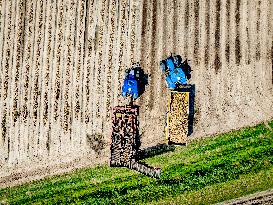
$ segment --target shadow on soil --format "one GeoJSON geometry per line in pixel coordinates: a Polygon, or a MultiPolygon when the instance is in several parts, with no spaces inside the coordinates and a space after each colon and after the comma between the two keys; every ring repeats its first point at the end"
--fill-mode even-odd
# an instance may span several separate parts
{"type": "Polygon", "coordinates": [[[173,145],[161,144],[157,144],[159,145],[154,146],[139,150],[137,153],[136,159],[139,160],[151,157],[175,150],[175,146],[173,145]]]}

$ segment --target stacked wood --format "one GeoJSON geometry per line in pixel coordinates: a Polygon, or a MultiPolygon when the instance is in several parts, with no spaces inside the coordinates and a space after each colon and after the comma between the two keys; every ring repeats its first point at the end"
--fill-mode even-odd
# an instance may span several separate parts
{"type": "Polygon", "coordinates": [[[137,138],[138,136],[138,118],[137,120],[138,112],[138,107],[115,107],[113,110],[113,125],[112,136],[111,151],[110,166],[127,166],[131,160],[135,158],[138,148],[137,138]]]}

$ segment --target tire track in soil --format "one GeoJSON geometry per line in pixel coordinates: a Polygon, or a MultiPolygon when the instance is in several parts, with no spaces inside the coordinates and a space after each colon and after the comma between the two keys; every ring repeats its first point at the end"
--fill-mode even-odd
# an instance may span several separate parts
{"type": "Polygon", "coordinates": [[[156,69],[158,68],[158,64],[156,61],[157,57],[156,56],[157,50],[158,48],[156,44],[157,43],[156,39],[157,40],[158,33],[157,32],[157,0],[153,0],[152,3],[152,19],[151,23],[152,25],[151,32],[152,30],[151,37],[151,45],[150,64],[148,67],[149,72],[150,76],[150,89],[148,103],[148,108],[151,110],[153,110],[154,106],[155,96],[155,85],[154,87],[155,81],[155,77],[156,69]]]}
{"type": "Polygon", "coordinates": [[[88,133],[92,134],[93,130],[93,112],[94,98],[93,94],[95,70],[94,68],[95,64],[94,58],[95,54],[95,37],[97,21],[97,13],[96,0],[92,0],[92,4],[90,0],[89,0],[90,5],[89,6],[89,13],[88,11],[89,16],[87,20],[88,20],[87,37],[86,55],[85,56],[87,74],[86,79],[86,97],[87,107],[85,111],[86,113],[85,122],[87,125],[87,133],[88,133]]]}
{"type": "MultiPolygon", "coordinates": [[[[159,4],[157,12],[157,16],[158,20],[157,19],[158,25],[161,25],[162,29],[158,26],[157,27],[158,37],[157,42],[158,40],[158,48],[157,55],[159,59],[157,60],[161,61],[164,57],[166,55],[164,51],[165,45],[164,40],[166,37],[164,34],[165,31],[164,26],[164,18],[166,19],[165,15],[164,14],[165,10],[164,9],[164,0],[160,0],[158,4],[159,4]]],[[[159,66],[157,66],[157,78],[156,78],[158,83],[157,84],[157,91],[156,91],[158,96],[157,97],[158,99],[162,99],[164,92],[163,94],[164,85],[165,81],[164,83],[165,78],[163,73],[159,68],[159,66]]],[[[159,109],[161,110],[161,105],[159,105],[159,109]]],[[[158,62],[157,62],[158,64],[160,63],[158,62]]]]}
{"type": "Polygon", "coordinates": [[[185,27],[184,34],[184,53],[186,54],[184,54],[186,58],[189,58],[189,53],[188,48],[189,50],[188,46],[189,42],[188,38],[189,40],[189,16],[190,16],[189,12],[190,8],[189,4],[189,0],[186,0],[185,4],[186,6],[185,5],[184,18],[184,23],[185,27]]]}
{"type": "Polygon", "coordinates": [[[258,62],[261,58],[261,40],[260,36],[261,32],[261,0],[258,1],[257,10],[257,19],[256,30],[257,36],[256,51],[256,59],[258,62]]]}
{"type": "Polygon", "coordinates": [[[9,5],[7,1],[3,1],[1,7],[1,34],[0,32],[1,38],[0,45],[2,46],[1,51],[0,61],[2,70],[0,70],[1,76],[1,89],[0,87],[1,93],[1,97],[0,95],[1,103],[1,108],[0,115],[1,127],[0,131],[2,144],[3,144],[3,153],[2,158],[3,156],[3,161],[7,161],[8,157],[8,151],[7,153],[8,147],[8,140],[6,123],[7,111],[7,106],[6,97],[7,99],[8,71],[9,71],[7,66],[9,65],[7,59],[10,55],[8,51],[7,53],[6,47],[8,44],[8,42],[6,42],[7,38],[6,33],[10,28],[10,26],[9,22],[6,22],[9,20],[8,15],[10,15],[10,13],[5,11],[8,10],[9,5]]]}
{"type": "Polygon", "coordinates": [[[206,15],[205,19],[206,35],[205,53],[205,63],[206,67],[208,66],[210,59],[209,47],[210,37],[210,4],[211,6],[210,0],[207,0],[206,2],[205,11],[206,15]]]}
{"type": "Polygon", "coordinates": [[[32,69],[33,44],[34,32],[34,23],[33,25],[35,15],[34,10],[36,10],[36,3],[32,1],[26,1],[26,8],[29,8],[26,10],[25,23],[25,37],[26,35],[24,50],[22,74],[23,83],[22,88],[22,96],[21,111],[22,123],[24,124],[24,128],[23,134],[26,144],[25,150],[27,155],[30,156],[32,155],[32,142],[31,140],[33,136],[30,133],[31,126],[32,122],[32,119],[30,119],[30,105],[31,85],[32,77],[31,73],[32,69]]]}
{"type": "Polygon", "coordinates": [[[215,34],[219,31],[215,30],[217,29],[217,24],[218,16],[216,16],[221,14],[216,10],[219,5],[217,5],[217,0],[211,0],[209,4],[210,6],[209,13],[209,37],[207,41],[208,41],[208,50],[209,54],[208,69],[207,73],[205,74],[208,85],[209,106],[207,110],[208,110],[208,115],[210,116],[211,122],[210,122],[212,127],[219,122],[218,121],[217,116],[218,106],[217,108],[218,104],[219,103],[215,102],[215,98],[218,94],[219,89],[215,90],[214,88],[218,86],[219,82],[219,76],[216,76],[216,69],[215,65],[216,59],[216,51],[217,49],[215,43],[217,42],[219,47],[219,45],[220,39],[215,39],[215,34]]]}
{"type": "Polygon", "coordinates": [[[127,24],[125,23],[128,23],[126,15],[126,9],[128,1],[129,0],[122,0],[120,6],[120,12],[119,20],[120,22],[119,27],[120,31],[119,36],[119,49],[117,67],[118,65],[118,77],[117,81],[118,89],[117,87],[118,104],[121,104],[122,100],[121,95],[121,91],[124,74],[125,66],[126,66],[126,62],[124,62],[128,59],[125,59],[126,55],[126,42],[125,42],[127,37],[126,32],[127,24]]]}
{"type": "MultiPolygon", "coordinates": [[[[77,48],[75,64],[76,70],[76,91],[75,95],[76,103],[75,114],[76,118],[80,121],[77,122],[81,123],[84,121],[83,116],[84,111],[85,109],[83,103],[83,71],[82,73],[83,68],[84,46],[85,20],[86,10],[85,5],[86,5],[84,0],[83,0],[79,2],[78,8],[78,12],[77,23],[78,27],[77,33],[78,33],[76,42],[76,50],[77,48]]],[[[85,141],[85,137],[86,133],[84,128],[82,127],[77,127],[77,133],[79,137],[77,138],[71,138],[72,144],[74,147],[81,146],[85,141]]]]}
{"type": "Polygon", "coordinates": [[[101,8],[99,16],[98,34],[97,39],[97,52],[96,70],[96,93],[97,97],[95,103],[95,111],[96,109],[95,116],[96,121],[95,123],[95,127],[96,133],[100,130],[102,129],[102,122],[101,109],[102,109],[100,104],[102,97],[101,95],[103,94],[102,86],[102,82],[103,77],[101,76],[103,71],[102,72],[103,64],[103,45],[104,25],[105,16],[106,4],[106,0],[105,0],[101,2],[101,8]]]}
{"type": "Polygon", "coordinates": [[[43,14],[42,20],[43,24],[38,27],[41,28],[41,46],[40,50],[41,54],[40,58],[40,62],[39,83],[39,93],[40,93],[37,100],[38,102],[38,124],[37,128],[38,138],[38,155],[40,159],[44,157],[46,154],[46,135],[43,122],[43,113],[44,101],[42,100],[44,97],[44,83],[46,79],[45,78],[45,69],[44,65],[45,65],[46,50],[47,48],[45,42],[47,38],[46,37],[46,26],[48,18],[47,17],[47,8],[48,2],[47,0],[42,3],[44,3],[42,8],[43,14]]]}
{"type": "Polygon", "coordinates": [[[11,117],[9,112],[10,108],[9,97],[9,93],[10,87],[11,85],[9,76],[11,76],[11,71],[10,67],[12,66],[12,46],[11,42],[14,38],[12,30],[13,24],[12,25],[14,7],[11,2],[6,2],[6,9],[7,13],[5,23],[6,21],[8,25],[5,28],[5,33],[8,35],[5,35],[4,47],[3,68],[4,68],[3,79],[2,93],[3,97],[2,100],[4,101],[3,104],[3,109],[1,125],[2,127],[2,135],[4,140],[4,144],[6,152],[5,160],[9,162],[11,162],[11,140],[10,131],[7,126],[11,121],[11,117]]]}
{"type": "Polygon", "coordinates": [[[116,58],[116,71],[117,71],[115,75],[116,78],[115,93],[116,104],[120,105],[120,100],[121,94],[120,96],[121,87],[121,83],[120,81],[122,78],[121,70],[124,70],[120,67],[124,66],[122,65],[123,59],[123,50],[124,46],[125,24],[126,19],[125,18],[125,14],[126,0],[124,0],[119,2],[118,15],[118,21],[117,19],[118,25],[118,37],[116,46],[120,49],[117,49],[116,58]]]}
{"type": "MultiPolygon", "coordinates": [[[[211,82],[206,79],[209,79],[209,74],[211,73],[211,69],[209,69],[210,57],[210,26],[211,28],[210,23],[211,14],[210,16],[211,4],[211,0],[209,0],[205,2],[205,23],[205,43],[204,47],[205,53],[204,52],[205,60],[204,58],[205,67],[207,68],[207,72],[203,73],[202,77],[203,77],[205,84],[205,88],[204,92],[205,94],[206,95],[202,96],[202,101],[206,102],[206,104],[204,104],[200,107],[201,117],[200,115],[201,119],[202,119],[206,118],[211,110],[210,102],[212,94],[211,91],[211,82]]],[[[203,132],[206,133],[206,131],[207,130],[203,129],[203,132]]],[[[207,125],[202,125],[205,126],[207,125]]]]}
{"type": "Polygon", "coordinates": [[[101,9],[101,5],[100,2],[102,1],[97,0],[95,4],[96,5],[95,10],[96,8],[95,17],[95,22],[93,36],[93,57],[91,62],[92,62],[93,75],[92,76],[92,87],[91,92],[93,95],[92,98],[92,132],[94,135],[97,131],[96,109],[96,103],[98,96],[97,94],[93,94],[93,93],[96,93],[97,86],[96,88],[97,78],[97,55],[98,34],[99,20],[99,13],[101,9]]]}
{"type": "Polygon", "coordinates": [[[45,42],[44,58],[45,63],[43,69],[45,70],[44,77],[44,91],[42,91],[41,106],[42,107],[41,114],[41,123],[44,130],[44,137],[45,139],[43,147],[47,152],[47,156],[50,156],[51,150],[50,152],[51,144],[51,127],[50,123],[51,113],[50,111],[51,105],[50,101],[51,97],[51,91],[50,93],[52,86],[51,87],[52,77],[52,64],[51,59],[53,59],[53,55],[54,51],[53,49],[54,45],[54,28],[55,14],[53,14],[54,9],[55,11],[54,5],[55,1],[49,1],[47,5],[46,12],[47,10],[46,15],[48,19],[47,22],[45,30],[45,37],[46,41],[45,42]]]}
{"type": "Polygon", "coordinates": [[[110,125],[109,120],[107,117],[108,114],[110,116],[109,110],[110,112],[110,98],[109,93],[111,92],[110,79],[108,78],[111,78],[110,73],[110,69],[111,69],[109,65],[113,63],[111,61],[113,49],[113,25],[109,22],[111,22],[112,15],[110,15],[114,12],[111,12],[113,2],[107,1],[106,4],[105,9],[104,30],[103,35],[103,39],[107,39],[103,42],[103,49],[104,47],[103,54],[104,58],[103,59],[103,63],[102,65],[103,69],[102,74],[103,72],[102,80],[103,78],[102,87],[102,98],[101,105],[102,109],[101,114],[102,131],[103,133],[110,128],[111,124],[110,125]],[[106,104],[108,103],[109,105],[106,104]]]}
{"type": "MultiPolygon", "coordinates": [[[[17,15],[17,7],[16,3],[18,2],[14,2],[12,5],[12,12],[13,10],[12,18],[13,26],[12,24],[11,39],[12,44],[11,53],[11,59],[10,63],[11,76],[9,80],[8,96],[7,98],[9,99],[8,108],[8,113],[10,117],[10,119],[9,124],[13,126],[14,126],[13,111],[13,102],[10,100],[13,99],[13,95],[14,79],[16,70],[15,66],[14,57],[16,57],[16,40],[15,42],[16,34],[16,23],[15,23],[17,15]]],[[[16,145],[17,143],[15,135],[16,131],[15,129],[9,129],[9,133],[8,133],[10,141],[10,158],[9,158],[11,163],[14,164],[16,163],[16,157],[17,159],[16,153],[17,155],[16,149],[16,145]]]]}
{"type": "MultiPolygon", "coordinates": [[[[84,131],[80,134],[83,134],[81,141],[82,142],[81,146],[85,148],[86,148],[86,134],[88,133],[87,131],[86,114],[87,110],[89,110],[87,103],[86,86],[87,75],[86,58],[86,53],[88,41],[89,17],[89,9],[91,2],[90,0],[86,0],[84,4],[85,5],[84,14],[84,20],[83,18],[84,26],[83,43],[83,47],[82,74],[82,106],[83,104],[82,116],[81,123],[82,121],[84,131]]],[[[69,139],[70,137],[70,150],[76,151],[75,147],[74,146],[71,142],[72,142],[72,132],[72,128],[70,128],[69,139]]],[[[72,101],[72,99],[70,96],[70,101],[72,101]]],[[[73,136],[74,138],[78,138],[75,136],[73,136]]],[[[72,116],[71,118],[70,117],[72,123],[72,116]]],[[[75,25],[74,25],[75,27],[77,26],[75,25]]],[[[69,91],[68,94],[69,96],[69,91]]],[[[71,106],[72,108],[72,103],[71,106]]]]}
{"type": "Polygon", "coordinates": [[[53,50],[52,55],[51,69],[50,82],[49,103],[50,104],[49,109],[49,127],[50,133],[48,137],[49,139],[49,156],[53,158],[57,156],[58,152],[58,145],[57,147],[58,139],[58,126],[55,119],[55,103],[54,99],[56,98],[56,89],[55,84],[57,71],[56,68],[56,64],[58,52],[57,53],[58,45],[57,39],[59,38],[58,33],[58,28],[59,11],[58,7],[60,2],[57,1],[59,0],[55,0],[53,4],[54,4],[53,10],[52,10],[55,15],[52,16],[54,17],[53,24],[53,39],[52,46],[53,50]]]}
{"type": "MultiPolygon", "coordinates": [[[[268,39],[267,48],[267,59],[270,60],[271,60],[272,66],[272,73],[273,71],[273,52],[272,54],[273,50],[272,48],[273,40],[269,37],[273,35],[273,26],[272,15],[273,9],[272,9],[273,4],[272,1],[268,0],[268,1],[267,5],[268,4],[267,8],[272,8],[270,9],[272,10],[269,9],[267,15],[267,23],[268,31],[267,35],[268,39]]],[[[272,84],[273,82],[273,75],[272,77],[272,84]]]]}
{"type": "MultiPolygon", "coordinates": [[[[0,68],[1,66],[0,75],[0,86],[2,86],[3,78],[3,67],[2,63],[3,57],[3,42],[5,38],[4,38],[5,20],[4,22],[5,16],[4,14],[3,16],[5,9],[5,2],[4,2],[1,0],[0,1],[0,68]]],[[[5,153],[4,146],[4,139],[2,133],[2,126],[0,125],[1,126],[0,129],[0,153],[4,153],[5,153]]],[[[4,159],[4,154],[2,154],[0,157],[0,164],[4,164],[5,158],[4,159]]],[[[0,89],[0,107],[2,108],[2,89],[0,89]]],[[[0,111],[0,122],[2,122],[2,110],[1,108],[0,111]]]]}
{"type": "Polygon", "coordinates": [[[216,20],[215,38],[215,54],[216,56],[214,62],[215,73],[217,74],[219,73],[222,66],[222,63],[220,57],[220,48],[221,50],[220,43],[220,36],[221,31],[220,28],[220,16],[221,6],[221,2],[220,0],[216,0],[216,17],[215,22],[216,20]]]}
{"type": "Polygon", "coordinates": [[[131,4],[132,5],[131,8],[131,12],[130,10],[131,18],[130,16],[131,21],[130,26],[131,24],[130,32],[131,30],[130,39],[130,60],[131,64],[136,61],[136,52],[135,54],[136,44],[137,44],[136,41],[136,11],[137,9],[136,2],[133,1],[131,4]]]}
{"type": "MultiPolygon", "coordinates": [[[[250,75],[248,81],[250,82],[254,82],[249,84],[250,92],[249,90],[250,94],[252,91],[257,89],[258,87],[257,79],[259,78],[255,67],[256,67],[257,47],[257,41],[258,37],[257,32],[257,25],[258,13],[257,9],[258,3],[257,1],[250,1],[250,18],[254,20],[250,20],[250,27],[249,25],[251,35],[250,36],[250,52],[252,61],[252,65],[249,70],[250,75]],[[255,61],[252,60],[256,59],[255,60],[255,61]]],[[[248,104],[251,106],[257,106],[257,102],[254,100],[253,100],[248,104]]],[[[257,96],[256,92],[252,94],[254,94],[255,98],[257,98],[257,96]]]]}
{"type": "Polygon", "coordinates": [[[74,35],[76,22],[75,17],[75,13],[77,5],[75,1],[68,1],[63,1],[64,9],[63,30],[64,34],[62,42],[64,46],[63,49],[63,54],[62,59],[60,63],[63,67],[61,80],[61,84],[62,90],[61,97],[62,101],[60,105],[60,114],[62,117],[60,120],[60,127],[59,127],[61,134],[62,154],[71,152],[71,143],[72,145],[71,138],[72,136],[70,135],[71,131],[71,113],[72,107],[71,103],[72,99],[71,100],[71,95],[69,95],[70,90],[72,90],[71,81],[71,75],[73,67],[72,68],[73,60],[73,55],[75,46],[74,43],[74,35]]]}
{"type": "Polygon", "coordinates": [[[236,12],[237,0],[235,1],[231,1],[230,4],[230,19],[229,42],[230,53],[229,58],[228,72],[227,75],[230,76],[230,80],[227,85],[226,103],[226,105],[230,107],[227,111],[227,115],[228,115],[231,121],[231,122],[236,121],[236,116],[234,115],[233,114],[235,106],[234,95],[236,92],[236,74],[237,76],[236,67],[237,64],[236,59],[236,34],[237,36],[236,29],[236,12]]]}
{"type": "MultiPolygon", "coordinates": [[[[147,9],[148,5],[147,1],[142,1],[142,14],[141,31],[141,52],[140,50],[141,56],[141,64],[142,68],[144,71],[145,73],[145,69],[144,62],[147,62],[144,59],[146,58],[145,54],[146,50],[144,46],[145,45],[147,44],[146,32],[145,28],[146,29],[148,23],[148,19],[147,17],[148,13],[147,9]]],[[[142,96],[144,95],[140,96],[139,105],[141,107],[142,107],[144,103],[144,99],[146,99],[142,96]]],[[[150,75],[148,80],[150,81],[150,75]]],[[[150,82],[149,83],[150,85],[150,82]]]]}
{"type": "MultiPolygon", "coordinates": [[[[90,16],[90,9],[92,14],[93,12],[92,13],[93,5],[93,1],[87,0],[86,3],[86,12],[85,23],[84,42],[84,68],[83,87],[83,96],[84,96],[83,100],[83,104],[86,106],[84,114],[84,122],[86,125],[89,124],[90,108],[89,109],[90,95],[90,88],[89,84],[90,80],[89,78],[90,74],[90,69],[88,66],[90,50],[91,45],[89,40],[90,24],[90,18],[93,19],[90,16]]],[[[72,135],[72,131],[71,129],[71,133],[72,135]]],[[[71,100],[72,102],[72,97],[71,100]]]]}
{"type": "Polygon", "coordinates": [[[63,88],[62,97],[63,101],[62,105],[61,112],[63,116],[61,124],[62,124],[62,132],[64,132],[64,138],[66,150],[67,152],[71,152],[71,147],[73,144],[72,138],[73,138],[71,125],[72,123],[72,112],[71,114],[72,106],[72,98],[70,92],[73,88],[71,84],[72,84],[73,61],[73,55],[75,51],[74,38],[76,27],[76,11],[77,3],[74,1],[65,1],[65,27],[64,46],[65,44],[64,53],[64,58],[63,65],[64,69],[63,80],[63,88]]]}
{"type": "Polygon", "coordinates": [[[23,16],[19,17],[22,18],[22,31],[21,36],[22,34],[21,48],[20,52],[21,52],[20,67],[19,76],[20,74],[19,81],[18,99],[19,103],[19,114],[18,119],[19,117],[18,124],[19,140],[19,144],[18,148],[20,151],[19,155],[21,161],[19,162],[24,162],[28,155],[27,154],[27,150],[26,146],[28,142],[27,141],[27,137],[25,134],[25,126],[23,116],[22,114],[24,102],[23,96],[24,90],[24,73],[23,75],[24,69],[24,57],[25,53],[24,53],[26,46],[26,26],[27,20],[26,22],[27,16],[26,18],[27,10],[27,2],[23,0],[23,7],[21,12],[23,16]]]}
{"type": "Polygon", "coordinates": [[[219,30],[220,29],[219,33],[220,37],[219,41],[220,45],[219,56],[221,64],[220,71],[216,76],[218,83],[217,97],[221,97],[218,100],[217,112],[216,114],[217,120],[219,124],[224,124],[222,116],[224,115],[224,110],[223,108],[225,107],[224,102],[224,98],[221,96],[225,96],[226,82],[226,74],[228,70],[226,69],[227,65],[226,59],[225,56],[226,36],[227,36],[226,31],[226,23],[227,19],[226,18],[227,16],[226,11],[227,13],[226,6],[226,0],[222,0],[220,3],[220,9],[221,7],[220,16],[220,26],[219,30]]]}
{"type": "Polygon", "coordinates": [[[166,16],[166,24],[164,26],[166,29],[166,40],[167,40],[165,45],[166,47],[167,54],[169,57],[169,55],[174,53],[174,41],[173,37],[174,21],[174,1],[172,0],[167,0],[166,8],[164,16],[165,14],[166,16]],[[166,14],[167,12],[167,16],[166,14]]]}
{"type": "MultiPolygon", "coordinates": [[[[164,16],[163,3],[162,1],[157,1],[156,12],[157,25],[156,26],[156,46],[155,57],[156,55],[154,68],[155,70],[154,77],[155,87],[154,85],[155,91],[154,89],[155,99],[163,99],[161,97],[163,91],[161,88],[161,83],[163,87],[164,79],[164,75],[160,68],[159,63],[163,58],[163,53],[162,53],[164,45],[163,42],[163,33],[162,29],[163,23],[163,19],[162,17],[164,16]]],[[[164,104],[162,100],[160,100],[158,103],[154,102],[154,109],[157,113],[161,110],[165,109],[164,104]]],[[[174,2],[177,3],[177,1],[174,2]]],[[[176,36],[175,37],[177,40],[176,36]]]]}
{"type": "Polygon", "coordinates": [[[222,50],[224,46],[224,42],[223,27],[222,27],[224,15],[224,11],[225,7],[222,5],[225,5],[225,1],[216,0],[215,2],[214,29],[214,48],[215,46],[214,53],[214,59],[212,63],[214,70],[213,74],[214,76],[212,82],[213,95],[212,98],[213,98],[212,102],[215,106],[214,110],[215,124],[218,124],[218,127],[221,122],[221,116],[223,115],[222,110],[222,104],[223,102],[220,97],[224,95],[224,89],[223,84],[224,80],[223,71],[222,67],[224,58],[222,52],[222,50]],[[219,99],[217,100],[214,99],[219,99]]]}
{"type": "Polygon", "coordinates": [[[116,10],[115,29],[116,31],[113,43],[115,48],[116,48],[113,53],[113,60],[112,77],[112,84],[111,84],[113,91],[113,107],[118,105],[118,87],[117,83],[118,79],[118,71],[119,67],[118,63],[118,59],[120,48],[119,50],[120,32],[120,17],[121,13],[120,12],[121,7],[121,3],[119,0],[116,4],[116,10]]]}
{"type": "Polygon", "coordinates": [[[241,7],[240,12],[245,11],[241,16],[241,24],[240,28],[241,38],[241,47],[242,55],[241,64],[243,65],[247,65],[248,63],[249,58],[248,53],[248,34],[249,36],[248,29],[248,25],[247,27],[248,19],[248,8],[247,3],[248,5],[248,0],[242,0],[241,5],[241,7]]]}
{"type": "Polygon", "coordinates": [[[117,1],[113,0],[111,2],[109,14],[109,38],[108,43],[109,47],[108,58],[108,65],[106,65],[107,70],[106,79],[106,84],[104,90],[106,90],[106,96],[105,94],[106,101],[105,105],[106,109],[106,116],[103,116],[109,121],[110,121],[111,111],[111,107],[113,104],[113,98],[112,91],[113,93],[112,80],[112,69],[114,66],[114,58],[113,60],[114,52],[114,46],[115,36],[117,24],[116,18],[117,12],[117,1]]]}
{"type": "MultiPolygon", "coordinates": [[[[199,37],[200,39],[199,32],[200,32],[199,29],[199,15],[200,15],[199,13],[200,9],[199,0],[194,0],[194,16],[195,20],[194,25],[195,29],[194,30],[194,47],[193,45],[194,51],[194,62],[195,66],[199,66],[199,57],[200,59],[199,52],[200,45],[199,42],[199,37]]],[[[219,1],[221,0],[217,0],[219,1]]]]}
{"type": "MultiPolygon", "coordinates": [[[[143,10],[142,17],[142,29],[141,33],[142,37],[141,44],[141,62],[143,67],[144,72],[149,74],[149,88],[151,84],[151,76],[149,72],[146,70],[150,69],[150,65],[151,61],[148,60],[151,51],[149,47],[151,40],[152,34],[148,32],[152,32],[150,26],[151,28],[151,21],[148,20],[151,19],[152,12],[150,11],[151,9],[151,0],[146,0],[148,1],[143,1],[142,10],[143,10]]],[[[146,110],[148,105],[147,103],[147,99],[148,100],[144,94],[140,99],[139,107],[144,106],[146,110]]]]}
{"type": "MultiPolygon", "coordinates": [[[[269,26],[267,26],[268,16],[268,12],[267,10],[268,6],[268,2],[266,1],[262,1],[261,4],[261,20],[260,18],[261,23],[260,25],[261,29],[259,30],[264,31],[259,34],[260,40],[261,57],[260,58],[262,63],[265,68],[267,65],[266,60],[267,62],[267,50],[268,52],[267,45],[271,43],[267,40],[271,38],[267,36],[269,35],[268,34],[269,26]]],[[[268,73],[267,70],[268,69],[264,69],[260,70],[260,75],[262,79],[266,79],[260,82],[261,88],[260,86],[261,93],[264,97],[266,100],[266,96],[271,95],[262,88],[268,87],[266,86],[269,85],[270,81],[266,80],[269,79],[266,77],[270,75],[269,71],[268,73]]]]}
{"type": "Polygon", "coordinates": [[[174,0],[173,3],[173,11],[174,9],[173,14],[174,14],[173,17],[173,35],[172,33],[173,37],[172,37],[173,39],[173,49],[174,53],[177,53],[177,37],[178,21],[178,5],[177,0],[174,0]]]}
{"type": "Polygon", "coordinates": [[[229,46],[230,40],[230,11],[231,7],[230,2],[232,0],[227,0],[226,3],[226,20],[227,18],[226,27],[226,32],[225,32],[227,36],[226,37],[225,53],[226,59],[226,61],[229,65],[230,61],[230,44],[229,46]]]}
{"type": "Polygon", "coordinates": [[[63,51],[64,27],[64,6],[63,1],[60,1],[56,3],[58,3],[57,10],[57,21],[56,19],[57,25],[56,38],[55,59],[54,65],[55,70],[53,82],[54,83],[53,96],[53,119],[52,123],[54,123],[54,127],[55,131],[54,135],[54,139],[53,143],[55,143],[57,155],[60,155],[62,152],[62,136],[61,123],[62,117],[60,112],[62,99],[61,98],[61,94],[63,90],[61,86],[62,82],[62,75],[61,60],[63,55],[63,51]]]}
{"type": "Polygon", "coordinates": [[[250,15],[250,5],[249,0],[247,0],[246,8],[247,12],[247,18],[246,33],[247,42],[246,57],[246,63],[248,66],[251,62],[250,46],[250,27],[249,29],[250,25],[250,22],[252,18],[250,15]]]}
{"type": "Polygon", "coordinates": [[[35,84],[34,85],[35,77],[35,73],[34,73],[36,69],[35,61],[36,59],[34,58],[36,49],[36,38],[37,26],[36,28],[37,15],[38,0],[34,2],[33,12],[33,18],[31,22],[33,30],[31,32],[31,47],[30,60],[29,58],[30,63],[29,74],[31,76],[29,81],[28,88],[28,95],[26,100],[27,104],[28,115],[27,117],[29,118],[28,127],[29,143],[29,147],[30,155],[35,158],[37,156],[35,152],[36,147],[35,146],[35,141],[37,136],[35,136],[35,127],[33,113],[33,108],[34,110],[33,103],[34,88],[35,84]]]}
{"type": "Polygon", "coordinates": [[[195,67],[195,57],[194,53],[195,35],[196,30],[195,25],[195,4],[195,0],[193,1],[189,1],[189,15],[188,34],[188,48],[187,59],[189,59],[190,66],[195,67]]]}
{"type": "Polygon", "coordinates": [[[38,0],[37,4],[36,15],[37,15],[35,21],[35,33],[34,48],[33,63],[34,65],[32,75],[33,73],[34,78],[32,82],[31,103],[31,116],[33,120],[33,136],[34,140],[33,144],[35,152],[34,153],[35,157],[39,157],[40,143],[39,122],[40,124],[39,118],[40,120],[40,103],[41,89],[40,84],[41,86],[42,58],[43,42],[44,36],[43,38],[44,30],[44,6],[46,2],[42,1],[43,0],[38,0]]]}
{"type": "Polygon", "coordinates": [[[239,18],[241,18],[240,14],[241,0],[236,0],[235,16],[236,26],[236,31],[235,48],[236,64],[239,65],[240,65],[241,58],[242,56],[241,51],[240,32],[241,25],[240,24],[241,19],[239,18]]]}
{"type": "MultiPolygon", "coordinates": [[[[3,44],[5,39],[5,35],[4,31],[5,27],[5,1],[0,0],[0,67],[3,68],[2,62],[3,58],[3,44]]],[[[3,78],[2,69],[0,71],[0,85],[2,85],[3,78]]],[[[0,108],[0,122],[1,120],[1,116],[2,116],[1,114],[2,110],[0,108]]],[[[1,100],[2,94],[0,89],[0,91],[0,102],[1,100]]],[[[0,135],[1,133],[1,128],[0,130],[0,135]]],[[[1,107],[1,103],[0,105],[1,107]]]]}
{"type": "MultiPolygon", "coordinates": [[[[167,46],[167,27],[166,29],[167,21],[167,15],[165,15],[165,11],[167,10],[167,1],[163,0],[161,1],[162,9],[161,17],[162,19],[162,28],[163,26],[162,33],[162,48],[161,46],[162,51],[161,58],[160,60],[164,59],[168,54],[167,53],[166,44],[167,46]]],[[[160,94],[159,98],[163,99],[164,96],[167,91],[166,83],[165,81],[165,77],[162,71],[160,71],[161,73],[160,88],[161,92],[159,92],[160,94]]]]}
{"type": "Polygon", "coordinates": [[[13,103],[12,108],[12,126],[14,126],[14,141],[15,157],[16,161],[20,160],[21,151],[20,147],[22,143],[20,139],[21,139],[20,124],[20,102],[19,97],[21,77],[20,75],[23,56],[23,51],[22,53],[23,48],[24,32],[24,21],[25,1],[21,0],[17,2],[16,6],[17,10],[16,15],[15,36],[16,36],[14,43],[14,48],[13,63],[12,92],[11,98],[13,103]]]}

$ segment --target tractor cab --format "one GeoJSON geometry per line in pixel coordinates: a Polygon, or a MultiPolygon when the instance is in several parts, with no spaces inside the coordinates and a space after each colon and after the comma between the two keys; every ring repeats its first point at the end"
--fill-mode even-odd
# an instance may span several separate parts
{"type": "Polygon", "coordinates": [[[131,96],[134,100],[138,98],[140,93],[139,92],[141,84],[142,77],[143,73],[140,71],[142,71],[139,65],[140,64],[136,64],[131,68],[126,70],[125,72],[125,76],[122,88],[122,96],[125,97],[131,96]]]}
{"type": "Polygon", "coordinates": [[[168,88],[172,89],[176,89],[179,85],[183,85],[187,84],[187,80],[191,78],[190,72],[191,72],[190,66],[188,64],[186,59],[182,64],[182,60],[181,56],[177,55],[178,56],[171,56],[166,59],[161,61],[160,63],[160,67],[163,72],[165,75],[166,80],[168,88]]]}

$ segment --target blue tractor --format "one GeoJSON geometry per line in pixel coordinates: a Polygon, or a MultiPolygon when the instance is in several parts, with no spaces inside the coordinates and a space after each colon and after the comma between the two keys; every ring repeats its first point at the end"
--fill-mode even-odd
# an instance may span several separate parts
{"type": "Polygon", "coordinates": [[[128,96],[132,97],[133,100],[137,99],[142,93],[143,91],[143,87],[145,87],[146,82],[143,81],[145,81],[145,77],[144,72],[140,67],[141,66],[137,63],[132,66],[132,68],[126,70],[125,72],[125,76],[122,88],[122,96],[124,97],[128,97],[128,96]]]}
{"type": "Polygon", "coordinates": [[[182,64],[182,59],[180,55],[175,55],[177,56],[170,56],[166,59],[161,61],[160,63],[160,67],[164,74],[166,79],[167,85],[170,89],[175,89],[179,87],[181,85],[185,85],[187,84],[187,80],[191,78],[191,69],[186,59],[182,64]]]}

